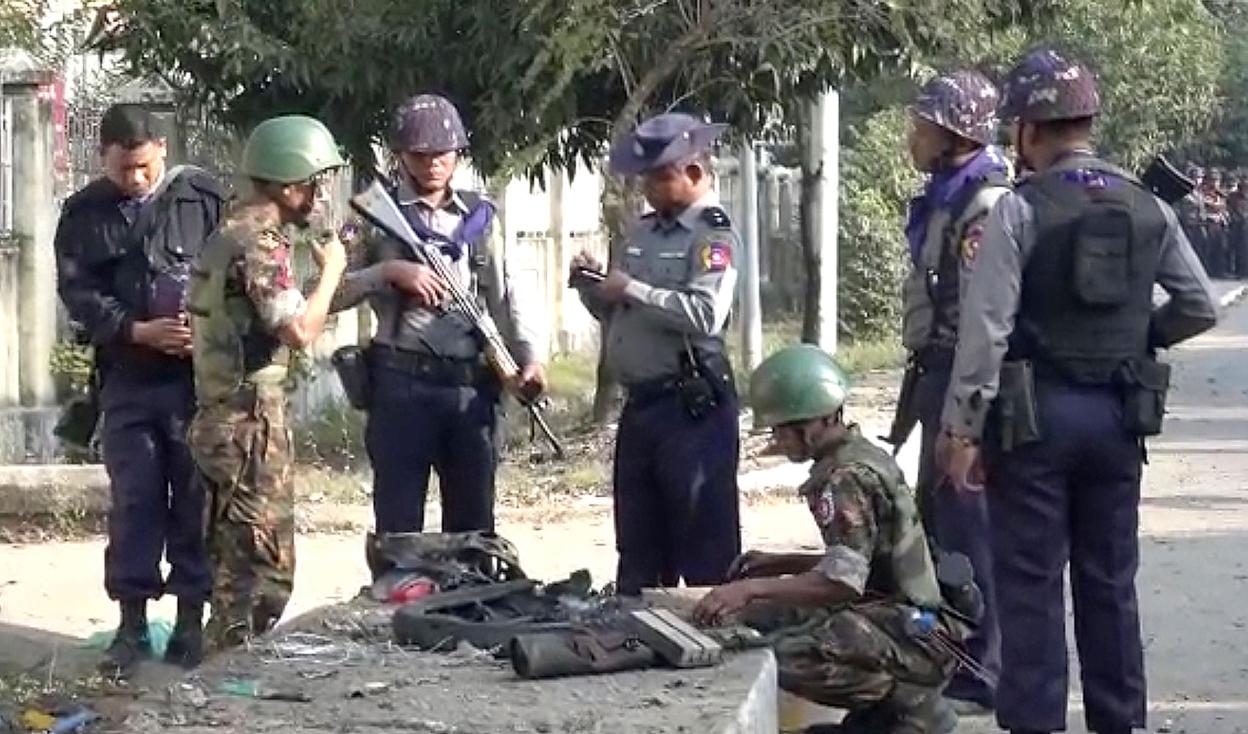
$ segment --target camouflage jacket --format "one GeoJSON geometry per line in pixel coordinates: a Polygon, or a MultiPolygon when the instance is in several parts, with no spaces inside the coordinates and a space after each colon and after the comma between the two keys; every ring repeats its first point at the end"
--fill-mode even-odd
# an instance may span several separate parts
{"type": "Polygon", "coordinates": [[[901,600],[926,608],[939,607],[940,596],[932,560],[912,494],[894,460],[885,452],[864,438],[856,426],[851,426],[845,438],[821,449],[808,479],[799,490],[809,507],[827,546],[824,557],[816,567],[817,571],[859,593],[901,600]]]}
{"type": "Polygon", "coordinates": [[[189,300],[194,336],[196,391],[201,407],[224,401],[250,385],[279,385],[284,379],[289,354],[276,334],[304,310],[305,298],[295,284],[291,261],[291,242],[277,222],[268,221],[246,206],[230,210],[217,233],[205,243],[193,269],[189,300]]]}

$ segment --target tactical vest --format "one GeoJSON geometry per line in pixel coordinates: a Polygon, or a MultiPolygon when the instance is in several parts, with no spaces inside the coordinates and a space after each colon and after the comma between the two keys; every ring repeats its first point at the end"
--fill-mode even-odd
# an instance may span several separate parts
{"type": "Polygon", "coordinates": [[[980,195],[990,189],[1008,189],[1011,183],[1004,172],[994,171],[987,176],[968,183],[949,204],[934,211],[925,236],[924,248],[905,285],[905,321],[903,332],[907,348],[917,351],[931,346],[951,353],[956,346],[960,313],[961,278],[964,219],[973,205],[986,211],[990,206],[980,195]],[[930,228],[939,225],[938,242],[930,228]]]}
{"type": "Polygon", "coordinates": [[[876,474],[888,492],[892,516],[878,519],[878,525],[889,530],[888,536],[880,539],[889,547],[884,557],[869,559],[871,563],[867,589],[891,596],[897,593],[917,607],[935,609],[941,605],[941,596],[931,555],[914,498],[894,460],[886,452],[858,434],[837,448],[834,454],[836,465],[855,464],[866,467],[876,474]]]}
{"type": "Polygon", "coordinates": [[[227,401],[247,388],[280,390],[286,377],[290,356],[289,349],[274,336],[261,328],[255,308],[240,286],[230,275],[244,255],[245,245],[229,234],[219,231],[206,242],[192,270],[187,309],[191,315],[194,339],[194,369],[197,397],[201,406],[227,401]]]}
{"type": "Polygon", "coordinates": [[[1018,191],[1035,210],[1036,243],[1023,272],[1020,305],[1014,332],[1010,339],[1009,358],[1034,360],[1041,369],[1054,369],[1061,377],[1082,384],[1109,384],[1124,361],[1147,355],[1154,283],[1167,224],[1157,199],[1130,174],[1088,155],[1074,155],[1041,174],[1031,177],[1018,191]]]}
{"type": "MultiPolygon", "coordinates": [[[[489,247],[489,233],[497,212],[491,202],[473,192],[460,192],[459,195],[468,210],[453,238],[429,228],[418,215],[414,204],[402,204],[400,209],[415,233],[423,240],[444,251],[448,248],[460,248],[464,258],[468,258],[470,281],[465,285],[476,300],[479,308],[485,313],[490,313],[490,303],[503,295],[497,290],[502,286],[494,282],[490,266],[493,255],[489,247]]],[[[466,334],[479,343],[479,335],[475,326],[456,309],[447,309],[439,313],[427,329],[426,337],[435,344],[441,340],[440,335],[452,334],[452,340],[466,334]]],[[[394,327],[399,328],[401,320],[396,318],[394,327]]]]}
{"type": "Polygon", "coordinates": [[[1008,187],[1010,183],[1004,172],[995,172],[990,176],[980,179],[967,187],[949,207],[949,216],[942,233],[942,243],[938,266],[934,278],[928,278],[928,291],[933,307],[930,343],[939,348],[953,350],[957,343],[960,312],[960,278],[963,259],[963,242],[958,225],[969,206],[982,191],[991,187],[1002,188],[1008,187]]]}

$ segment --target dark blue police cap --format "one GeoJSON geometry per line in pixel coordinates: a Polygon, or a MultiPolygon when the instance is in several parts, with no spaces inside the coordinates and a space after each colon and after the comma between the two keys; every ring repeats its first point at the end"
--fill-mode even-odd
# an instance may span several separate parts
{"type": "Polygon", "coordinates": [[[680,113],[666,113],[645,120],[627,134],[617,139],[610,152],[609,161],[611,169],[617,174],[634,175],[682,161],[707,150],[728,126],[722,124],[706,123],[691,115],[680,113]]]}

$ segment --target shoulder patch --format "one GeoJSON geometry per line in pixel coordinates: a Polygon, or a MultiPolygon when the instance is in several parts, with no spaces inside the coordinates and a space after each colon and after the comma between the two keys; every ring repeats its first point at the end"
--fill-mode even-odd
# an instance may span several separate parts
{"type": "Polygon", "coordinates": [[[828,525],[834,517],[836,504],[828,492],[819,492],[811,495],[808,499],[808,506],[817,525],[822,528],[828,525]]]}
{"type": "Polygon", "coordinates": [[[977,222],[967,228],[959,245],[959,253],[964,269],[972,270],[977,257],[984,230],[983,222],[977,222]]]}
{"type": "Polygon", "coordinates": [[[731,228],[731,221],[726,211],[721,206],[709,206],[704,208],[699,217],[713,229],[727,230],[731,228]]]}
{"type": "Polygon", "coordinates": [[[721,272],[732,266],[732,244],[728,240],[720,238],[712,238],[701,245],[698,255],[702,268],[708,272],[721,272]]]}

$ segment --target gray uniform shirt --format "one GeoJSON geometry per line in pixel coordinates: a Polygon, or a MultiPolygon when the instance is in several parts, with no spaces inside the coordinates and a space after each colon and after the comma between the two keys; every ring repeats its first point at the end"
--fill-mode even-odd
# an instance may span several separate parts
{"type": "Polygon", "coordinates": [[[984,219],[999,199],[1009,189],[999,186],[984,186],[967,204],[955,221],[950,222],[951,212],[943,207],[932,214],[928,222],[918,263],[913,266],[903,286],[903,344],[909,351],[918,351],[927,346],[932,334],[932,324],[935,317],[935,306],[928,284],[929,272],[939,272],[941,255],[949,232],[958,244],[960,273],[959,282],[960,299],[966,295],[968,267],[982,238],[984,219]]]}
{"type": "Polygon", "coordinates": [[[710,192],[671,220],[652,213],[642,217],[629,233],[620,268],[634,279],[625,292],[624,300],[613,307],[599,299],[594,287],[580,289],[581,299],[593,315],[607,324],[606,364],[624,386],[679,375],[681,354],[687,345],[710,352],[723,352],[722,333],[733,302],[737,273],[734,263],[741,241],[722,210],[712,213],[706,209],[719,206],[715,192],[710,192]]]}
{"type": "MultiPolygon", "coordinates": [[[[1023,273],[1037,242],[1034,208],[1018,193],[1003,195],[987,219],[984,234],[969,278],[964,278],[965,292],[960,317],[959,338],[950,387],[941,419],[946,429],[960,436],[980,438],[991,402],[997,394],[999,372],[1019,308],[1023,273]]],[[[1211,284],[1171,207],[1159,201],[1167,224],[1156,279],[1171,298],[1153,313],[1153,333],[1159,337],[1164,348],[1211,328],[1217,320],[1217,300],[1211,284]]]]}
{"type": "MultiPolygon", "coordinates": [[[[351,308],[367,297],[377,317],[376,342],[404,349],[452,359],[473,359],[481,354],[480,344],[466,319],[457,313],[443,314],[419,306],[381,278],[381,262],[392,259],[416,259],[407,247],[377,230],[369,229],[361,240],[351,244],[348,270],[333,300],[332,310],[351,308]]],[[[466,251],[456,262],[443,256],[454,272],[484,304],[486,311],[497,324],[518,363],[524,365],[545,360],[547,343],[540,318],[533,303],[516,292],[500,252],[502,244],[501,229],[494,222],[484,242],[475,247],[486,255],[485,263],[473,273],[470,253],[466,251]]],[[[396,198],[401,207],[414,206],[424,224],[438,233],[453,237],[470,212],[462,197],[454,192],[442,206],[435,209],[419,199],[405,180],[399,187],[396,198]]]]}

